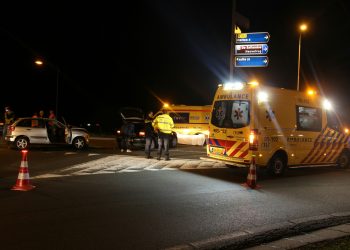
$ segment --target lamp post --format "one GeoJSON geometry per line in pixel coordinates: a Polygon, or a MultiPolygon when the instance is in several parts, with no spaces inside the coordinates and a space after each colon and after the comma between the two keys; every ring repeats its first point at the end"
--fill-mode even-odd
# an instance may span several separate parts
{"type": "MultiPolygon", "coordinates": [[[[55,108],[55,112],[57,118],[58,116],[58,104],[59,88],[59,83],[60,69],[56,66],[50,63],[47,63],[56,70],[56,93],[55,108]]],[[[39,60],[35,60],[35,64],[39,66],[41,66],[45,63],[42,60],[38,59],[39,60]]]]}
{"type": "Polygon", "coordinates": [[[305,24],[301,24],[299,27],[299,41],[298,58],[298,67],[297,84],[297,91],[299,91],[300,74],[300,62],[301,46],[301,41],[302,33],[306,31],[307,29],[307,25],[305,24]]]}

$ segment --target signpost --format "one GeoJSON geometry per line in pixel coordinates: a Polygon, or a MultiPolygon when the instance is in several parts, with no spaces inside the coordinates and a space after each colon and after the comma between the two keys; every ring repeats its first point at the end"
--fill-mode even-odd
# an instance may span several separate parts
{"type": "Polygon", "coordinates": [[[267,67],[269,62],[267,54],[269,50],[267,43],[270,38],[269,32],[257,32],[255,33],[240,33],[236,34],[235,57],[234,63],[235,67],[267,67]]]}
{"type": "Polygon", "coordinates": [[[268,45],[266,44],[245,44],[243,45],[235,45],[235,55],[252,55],[257,54],[266,55],[268,51],[268,45]]]}
{"type": "Polygon", "coordinates": [[[235,67],[264,67],[268,66],[268,63],[269,61],[267,56],[236,56],[235,59],[235,67]]]}
{"type": "Polygon", "coordinates": [[[269,41],[270,37],[269,33],[267,32],[257,32],[255,33],[242,33],[236,34],[236,42],[237,44],[246,43],[266,43],[269,41]]]}

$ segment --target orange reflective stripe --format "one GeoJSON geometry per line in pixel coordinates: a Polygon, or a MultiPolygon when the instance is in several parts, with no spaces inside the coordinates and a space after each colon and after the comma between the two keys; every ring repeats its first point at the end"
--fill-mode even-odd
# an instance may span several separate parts
{"type": "Polygon", "coordinates": [[[312,162],[315,157],[319,152],[321,146],[323,146],[322,143],[323,142],[325,137],[330,133],[331,129],[327,127],[327,128],[322,131],[321,132],[318,136],[315,141],[314,146],[310,151],[308,155],[300,162],[303,163],[308,163],[312,162]],[[322,137],[322,141],[320,141],[321,139],[322,137]]]}
{"type": "Polygon", "coordinates": [[[235,142],[235,146],[234,144],[227,152],[227,155],[231,157],[237,157],[242,158],[246,155],[248,155],[244,153],[248,150],[249,152],[249,146],[248,142],[235,142]],[[243,153],[240,152],[244,151],[243,152],[243,153]],[[239,156],[242,155],[244,156],[239,156]]]}

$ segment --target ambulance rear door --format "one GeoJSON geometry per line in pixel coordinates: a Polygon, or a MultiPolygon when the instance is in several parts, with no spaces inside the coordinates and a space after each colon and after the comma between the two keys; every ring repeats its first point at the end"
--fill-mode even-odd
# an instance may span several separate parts
{"type": "Polygon", "coordinates": [[[243,158],[248,155],[249,149],[248,140],[245,138],[248,130],[249,132],[250,112],[250,104],[249,100],[218,100],[214,103],[212,115],[211,124],[216,127],[212,132],[214,132],[210,135],[209,148],[210,154],[218,155],[227,160],[238,159],[243,162],[243,158]]]}
{"type": "Polygon", "coordinates": [[[248,156],[249,150],[249,146],[248,137],[250,130],[249,123],[250,125],[250,102],[247,100],[233,100],[228,103],[230,124],[226,124],[226,146],[225,144],[226,150],[226,155],[231,158],[235,158],[235,161],[243,162],[248,156]]]}

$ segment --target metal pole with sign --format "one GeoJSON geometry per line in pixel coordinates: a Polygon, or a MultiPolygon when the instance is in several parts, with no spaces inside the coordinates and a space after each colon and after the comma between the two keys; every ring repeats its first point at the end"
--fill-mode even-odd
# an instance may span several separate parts
{"type": "Polygon", "coordinates": [[[233,78],[235,66],[234,65],[235,48],[235,44],[236,26],[237,30],[241,30],[238,27],[244,28],[245,29],[249,29],[250,23],[249,19],[238,12],[236,10],[236,0],[232,0],[232,20],[231,29],[230,58],[230,80],[234,79],[233,78]]]}

